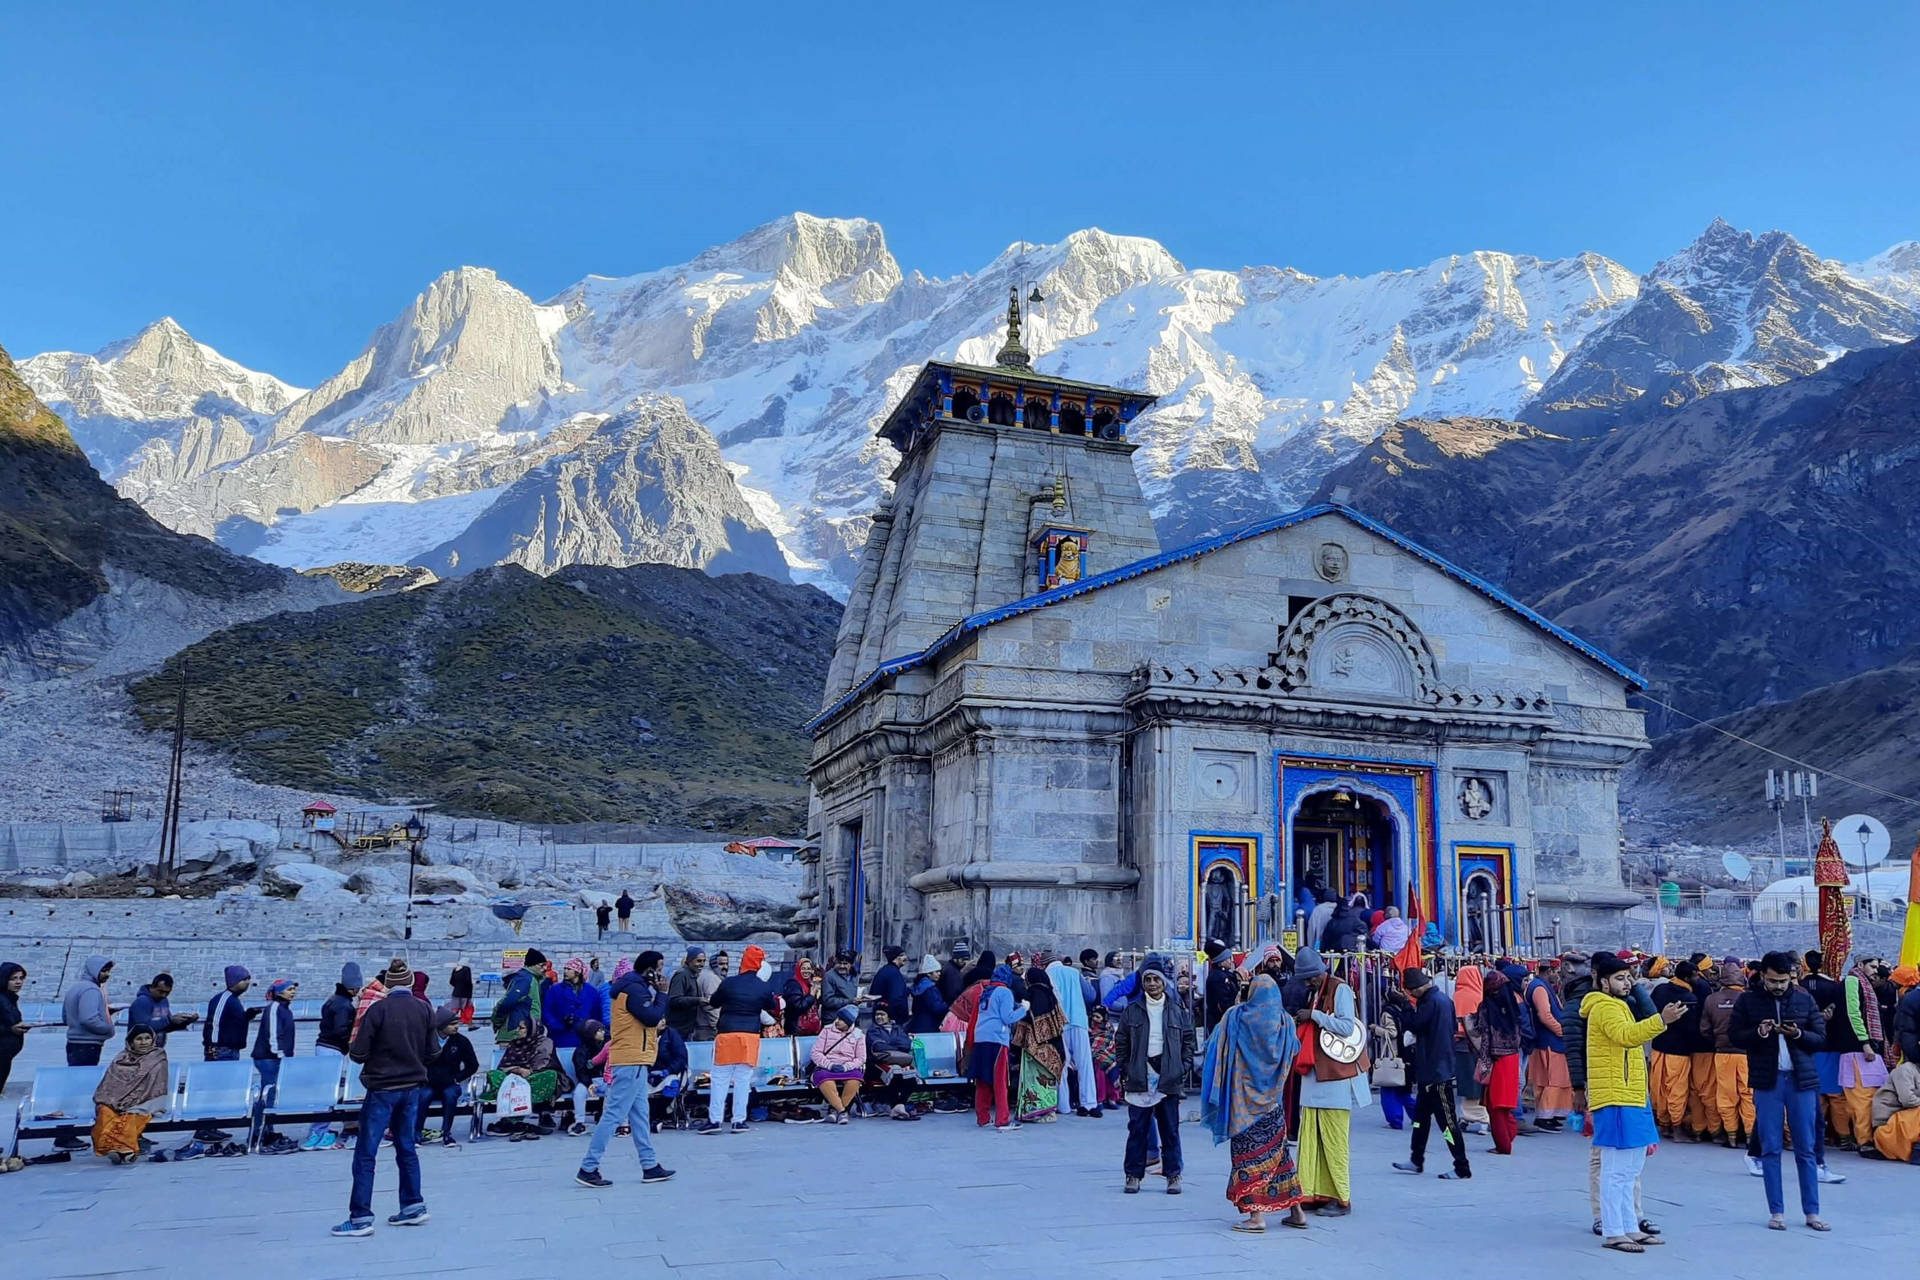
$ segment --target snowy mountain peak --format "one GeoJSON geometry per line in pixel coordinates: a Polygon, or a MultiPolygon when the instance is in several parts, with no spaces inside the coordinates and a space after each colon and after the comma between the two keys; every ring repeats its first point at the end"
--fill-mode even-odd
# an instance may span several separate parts
{"type": "Polygon", "coordinates": [[[1846,267],[1847,272],[1877,291],[1904,302],[1908,306],[1920,310],[1920,240],[1899,243],[1880,254],[1863,262],[1846,267]]]}
{"type": "Polygon", "coordinates": [[[824,218],[796,211],[765,224],[724,245],[704,251],[688,265],[691,272],[715,271],[776,278],[788,285],[840,294],[846,302],[877,302],[901,282],[900,268],[888,249],[881,226],[866,219],[824,218]]]}

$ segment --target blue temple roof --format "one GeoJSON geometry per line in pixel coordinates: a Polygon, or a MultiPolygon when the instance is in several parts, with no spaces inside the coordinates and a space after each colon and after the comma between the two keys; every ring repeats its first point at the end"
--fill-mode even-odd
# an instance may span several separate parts
{"type": "Polygon", "coordinates": [[[927,664],[968,636],[984,627],[1255,538],[1332,513],[1386,540],[1503,607],[1620,677],[1636,690],[1647,687],[1642,675],[1531,609],[1490,582],[1463,569],[1385,525],[1341,503],[1323,503],[1223,531],[1219,534],[1153,555],[1061,587],[1025,597],[962,619],[921,652],[896,657],[879,665],[849,691],[804,726],[810,733],[834,717],[882,680],[927,664]]]}

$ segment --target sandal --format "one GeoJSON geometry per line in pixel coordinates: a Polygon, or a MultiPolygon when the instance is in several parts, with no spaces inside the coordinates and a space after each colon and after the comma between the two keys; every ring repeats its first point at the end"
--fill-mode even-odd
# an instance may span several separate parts
{"type": "Polygon", "coordinates": [[[1285,1227],[1302,1230],[1309,1230],[1310,1224],[1303,1218],[1297,1220],[1291,1217],[1281,1219],[1281,1224],[1285,1227]]]}
{"type": "Polygon", "coordinates": [[[1815,1217],[1807,1217],[1805,1225],[1812,1231],[1825,1233],[1832,1230],[1831,1225],[1822,1219],[1815,1217]]]}
{"type": "Polygon", "coordinates": [[[1603,1243],[1603,1248],[1628,1253],[1641,1253],[1645,1252],[1645,1246],[1631,1238],[1623,1238],[1608,1240],[1603,1243]]]}
{"type": "Polygon", "coordinates": [[[1263,1234],[1267,1231],[1265,1225],[1256,1225],[1243,1221],[1232,1224],[1231,1230],[1247,1234],[1263,1234]]]}
{"type": "Polygon", "coordinates": [[[1767,1222],[1767,1228],[1771,1230],[1784,1232],[1787,1228],[1783,1217],[1778,1215],[1772,1215],[1767,1222]]]}
{"type": "Polygon", "coordinates": [[[1648,1247],[1665,1245],[1666,1241],[1656,1236],[1643,1234],[1635,1238],[1638,1243],[1648,1247]]]}

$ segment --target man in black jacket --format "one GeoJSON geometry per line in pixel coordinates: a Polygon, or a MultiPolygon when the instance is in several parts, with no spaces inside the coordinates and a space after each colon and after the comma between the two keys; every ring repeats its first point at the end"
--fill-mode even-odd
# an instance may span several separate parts
{"type": "Polygon", "coordinates": [[[1455,1096],[1455,1063],[1453,1045],[1456,1016],[1451,998],[1437,987],[1425,971],[1416,967],[1404,973],[1403,988],[1389,988],[1388,996],[1395,1008],[1411,1051],[1407,1060],[1416,1094],[1409,1162],[1395,1162],[1392,1168],[1405,1173],[1421,1175],[1431,1129],[1436,1120],[1443,1126],[1446,1142],[1453,1159],[1453,1170],[1439,1176],[1447,1180],[1464,1180],[1472,1177],[1455,1096]]]}
{"type": "Polygon", "coordinates": [[[1121,1088],[1128,1107],[1128,1129],[1123,1168],[1126,1194],[1138,1194],[1149,1157],[1149,1137],[1157,1130],[1162,1172],[1167,1181],[1167,1194],[1180,1194],[1183,1156],[1179,1132],[1179,1105],[1184,1093],[1185,1076],[1195,1051],[1194,1029],[1188,1009],[1172,990],[1171,965],[1164,955],[1148,956],[1140,972],[1141,999],[1131,1002],[1121,1013],[1115,1041],[1117,1061],[1122,1074],[1121,1088]],[[1156,1040],[1161,1047],[1157,1054],[1152,1049],[1156,1040]]]}
{"type": "Polygon", "coordinates": [[[1784,1127],[1791,1126],[1802,1210],[1808,1227],[1823,1232],[1831,1229],[1819,1216],[1818,1161],[1814,1140],[1821,1124],[1817,1106],[1819,1078],[1814,1056],[1825,1048],[1826,1024],[1811,993],[1793,985],[1794,961],[1786,952],[1772,952],[1762,959],[1759,983],[1736,1000],[1729,1020],[1729,1040],[1748,1055],[1750,1085],[1753,1091],[1763,1173],[1772,1229],[1784,1229],[1784,1192],[1781,1169],[1784,1127]]]}
{"type": "Polygon", "coordinates": [[[1239,999],[1240,987],[1231,963],[1231,953],[1226,943],[1218,940],[1209,940],[1206,949],[1208,972],[1204,987],[1204,1030],[1209,1035],[1239,999]]]}
{"type": "Polygon", "coordinates": [[[1904,993],[1897,1003],[1890,1036],[1900,1046],[1904,1061],[1920,1061],[1920,985],[1904,993]]]}
{"type": "Polygon", "coordinates": [[[334,1236],[367,1236],[373,1232],[372,1196],[377,1154],[383,1135],[391,1134],[399,1177],[400,1212],[388,1218],[389,1226],[421,1225],[428,1220],[416,1147],[422,1091],[428,1080],[428,1065],[436,1059],[440,1049],[432,1024],[434,1014],[430,1004],[411,995],[412,973],[406,960],[395,957],[381,976],[388,993],[366,1009],[350,1046],[349,1057],[362,1065],[361,1081],[367,1092],[361,1106],[353,1165],[349,1218],[331,1230],[334,1236]]]}

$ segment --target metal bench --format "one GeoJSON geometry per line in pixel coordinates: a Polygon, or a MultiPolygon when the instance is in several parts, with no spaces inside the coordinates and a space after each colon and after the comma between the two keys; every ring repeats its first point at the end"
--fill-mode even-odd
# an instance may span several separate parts
{"type": "Polygon", "coordinates": [[[927,1069],[919,1078],[923,1086],[949,1085],[966,1083],[963,1064],[958,1061],[959,1037],[955,1032],[936,1032],[915,1033],[910,1040],[920,1046],[927,1069]]]}
{"type": "Polygon", "coordinates": [[[294,1056],[281,1061],[277,1083],[266,1092],[264,1115],[267,1121],[332,1120],[339,1117],[344,1059],[333,1055],[294,1056]]]}
{"type": "Polygon", "coordinates": [[[169,1127],[196,1126],[219,1122],[247,1126],[249,1147],[254,1141],[254,1105],[259,1095],[255,1069],[251,1060],[190,1063],[186,1065],[168,1122],[169,1127]]]}
{"type": "Polygon", "coordinates": [[[17,1106],[15,1128],[8,1156],[16,1155],[23,1137],[50,1137],[63,1129],[91,1129],[95,1112],[93,1096],[107,1068],[102,1066],[42,1068],[35,1072],[28,1094],[17,1106]]]}
{"type": "Polygon", "coordinates": [[[762,1038],[759,1047],[759,1058],[750,1078],[751,1088],[755,1091],[769,1093],[782,1093],[811,1088],[801,1082],[801,1069],[795,1057],[794,1040],[790,1037],[762,1038]]]}

